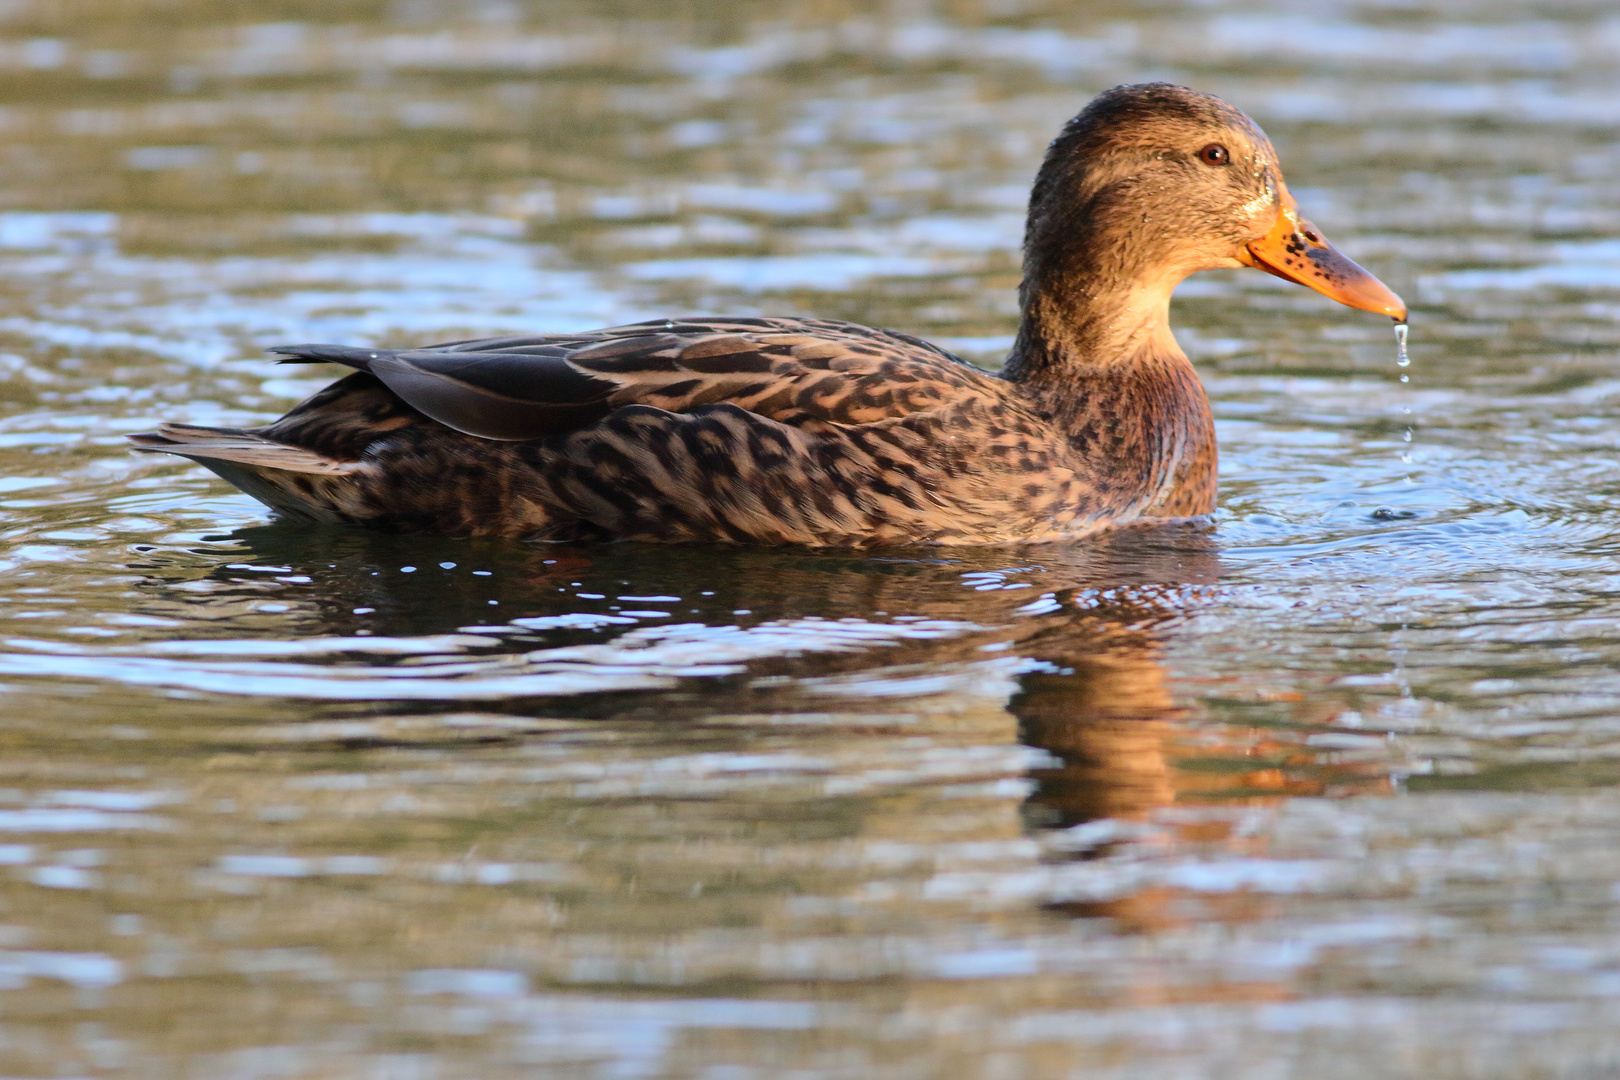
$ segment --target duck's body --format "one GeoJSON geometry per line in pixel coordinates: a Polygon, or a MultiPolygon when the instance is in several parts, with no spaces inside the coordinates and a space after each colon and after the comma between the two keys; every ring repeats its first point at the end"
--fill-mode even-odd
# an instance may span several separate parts
{"type": "Polygon", "coordinates": [[[1240,112],[1192,90],[1154,85],[1120,88],[1094,102],[1054,143],[1032,195],[1020,334],[1002,374],[989,374],[917,338],[846,323],[803,319],[671,319],[574,335],[490,339],[403,351],[312,345],[276,349],[292,362],[333,361],[359,369],[266,427],[234,431],[173,425],[134,438],[139,447],[191,456],[279,512],[294,518],[466,535],[567,539],[709,540],[842,546],[1056,540],[1138,521],[1208,514],[1214,510],[1216,450],[1208,403],[1196,374],[1167,329],[1168,298],[1176,283],[1199,268],[1250,263],[1357,305],[1404,317],[1399,300],[1298,222],[1265,138],[1240,112]],[[1193,228],[1140,233],[1155,211],[1193,216],[1193,228]],[[1206,206],[1187,199],[1189,180],[1214,190],[1206,206]],[[1182,143],[1217,162],[1181,161],[1171,153],[1182,143]],[[1156,127],[1164,146],[1135,141],[1156,127]]]}
{"type": "Polygon", "coordinates": [[[572,336],[492,339],[406,352],[330,347],[289,348],[297,359],[334,360],[361,368],[270,425],[247,433],[169,426],[140,445],[192,454],[283,514],[309,519],[458,534],[851,545],[907,542],[974,543],[1055,539],[1141,518],[1203,514],[1214,509],[1214,441],[1208,408],[1194,371],[1180,358],[1127,371],[1121,382],[1051,401],[1032,385],[1000,379],[917,339],[846,323],[787,319],[659,321],[572,336]],[[421,413],[386,384],[399,382],[455,426],[502,433],[502,440],[466,434],[421,413]]]}

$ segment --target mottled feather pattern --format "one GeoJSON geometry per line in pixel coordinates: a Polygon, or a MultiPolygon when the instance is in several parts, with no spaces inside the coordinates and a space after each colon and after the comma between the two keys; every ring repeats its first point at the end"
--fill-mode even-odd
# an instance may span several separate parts
{"type": "MultiPolygon", "coordinates": [[[[1123,431],[1105,407],[1078,425],[1080,441],[1054,437],[1053,418],[1016,387],[914,337],[824,320],[755,319],[661,321],[572,336],[487,339],[401,353],[300,347],[299,358],[347,356],[373,370],[392,357],[532,357],[608,383],[599,414],[567,430],[528,440],[495,440],[449,429],[388,388],[386,374],[356,373],[327,388],[275,423],[246,434],[353,463],[343,475],[265,473],[284,495],[273,504],[307,503],[314,518],[396,529],[555,539],[717,540],[842,546],[915,542],[978,543],[1067,537],[1140,516],[1163,486],[1162,477],[1139,463],[1147,431],[1123,431]],[[1100,475],[1093,451],[1101,439],[1109,441],[1112,475],[1100,475]]],[[[544,393],[544,377],[493,383],[484,365],[485,390],[544,393]]],[[[1172,509],[1208,512],[1201,499],[1183,500],[1172,509]]]]}

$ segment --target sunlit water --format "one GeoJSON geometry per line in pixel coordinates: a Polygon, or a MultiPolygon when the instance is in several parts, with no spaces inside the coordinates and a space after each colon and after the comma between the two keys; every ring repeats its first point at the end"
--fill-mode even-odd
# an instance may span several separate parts
{"type": "Polygon", "coordinates": [[[1620,18],[1601,0],[1554,4],[1064,3],[718,4],[18,1],[0,7],[0,771],[0,1075],[23,1077],[281,1078],[1140,1078],[1597,1077],[1620,1073],[1620,474],[1613,433],[1620,416],[1620,18]],[[266,364],[261,348],[284,341],[415,342],[699,312],[814,313],[900,327],[992,365],[1011,340],[1022,200],[1045,141],[1095,91],[1156,76],[1223,93],[1268,128],[1304,211],[1413,304],[1412,366],[1392,364],[1388,324],[1258,273],[1205,274],[1180,290],[1174,315],[1213,398],[1224,458],[1217,527],[1133,531],[1071,547],[854,554],[467,542],[285,528],[196,466],[127,453],[121,436],[161,419],[240,424],[275,417],[327,377],[266,364]]]}

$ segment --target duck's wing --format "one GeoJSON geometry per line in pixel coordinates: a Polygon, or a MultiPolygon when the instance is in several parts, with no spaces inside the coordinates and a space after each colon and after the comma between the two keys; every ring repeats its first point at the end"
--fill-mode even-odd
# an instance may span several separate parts
{"type": "Polygon", "coordinates": [[[329,345],[284,346],[273,349],[289,362],[334,362],[369,372],[409,406],[463,433],[496,440],[530,440],[579,430],[625,405],[644,405],[678,413],[721,402],[797,427],[820,423],[863,424],[930,410],[966,396],[993,393],[997,381],[954,355],[911,336],[835,321],[782,319],[657,320],[585,334],[481,339],[410,350],[371,349],[329,345]]]}

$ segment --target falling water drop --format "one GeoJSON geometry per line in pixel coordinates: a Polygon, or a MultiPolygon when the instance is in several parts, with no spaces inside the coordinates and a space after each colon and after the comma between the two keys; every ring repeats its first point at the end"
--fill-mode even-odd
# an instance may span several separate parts
{"type": "MultiPolygon", "coordinates": [[[[1403,622],[1397,632],[1390,637],[1390,649],[1396,683],[1403,698],[1411,698],[1412,694],[1405,669],[1407,646],[1403,638],[1408,626],[1403,622]]],[[[1404,322],[1396,322],[1394,328],[1397,344],[1397,367],[1404,369],[1410,364],[1407,348],[1408,325],[1404,322]]],[[[1411,445],[1413,436],[1412,426],[1409,422],[1403,435],[1404,450],[1397,456],[1403,464],[1410,466],[1413,460],[1411,445]]],[[[1404,384],[1409,382],[1409,375],[1403,370],[1399,381],[1404,384]]],[[[1414,484],[1409,471],[1403,479],[1408,486],[1414,484]]],[[[1411,413],[1410,406],[1403,406],[1402,412],[1409,417],[1411,413]]],[[[1406,511],[1413,516],[1417,516],[1412,511],[1406,511]]]]}
{"type": "MultiPolygon", "coordinates": [[[[1397,366],[1403,369],[1411,365],[1407,347],[1408,337],[1408,324],[1404,322],[1395,322],[1394,329],[1397,345],[1397,366]]],[[[1402,462],[1409,465],[1412,461],[1411,445],[1413,438],[1413,429],[1409,422],[1403,434],[1402,441],[1408,447],[1398,456],[1402,462]]],[[[1409,384],[1409,375],[1403,370],[1399,377],[1400,384],[1409,384]]],[[[1408,405],[1401,410],[1405,415],[1410,416],[1411,410],[1408,405]]],[[[1412,482],[1409,474],[1406,478],[1407,484],[1412,482]]]]}

